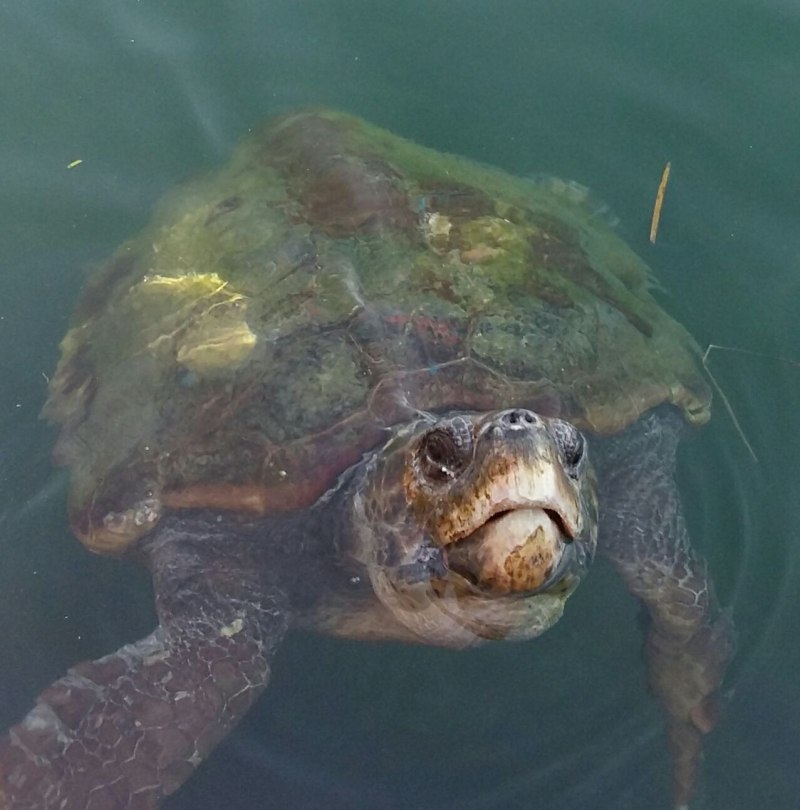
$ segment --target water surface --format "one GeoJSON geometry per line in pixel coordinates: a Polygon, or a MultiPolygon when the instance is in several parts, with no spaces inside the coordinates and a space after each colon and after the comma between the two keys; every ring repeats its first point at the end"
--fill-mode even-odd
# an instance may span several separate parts
{"type": "MultiPolygon", "coordinates": [[[[519,174],[548,173],[584,182],[617,213],[620,232],[656,271],[664,305],[705,344],[722,344],[760,355],[713,351],[709,362],[759,459],[754,463],[718,397],[713,423],[685,444],[679,470],[692,535],[710,563],[722,603],[733,606],[740,647],[728,678],[729,700],[724,721],[710,738],[701,804],[708,808],[796,807],[800,790],[799,600],[800,564],[797,403],[800,399],[800,223],[798,213],[800,118],[800,9],[789,1],[640,4],[632,0],[539,2],[242,2],[235,4],[32,0],[0,6],[0,216],[4,230],[0,243],[0,554],[0,723],[18,720],[39,690],[76,661],[103,654],[150,631],[154,618],[147,577],[133,566],[87,555],[69,535],[64,516],[65,479],[49,462],[54,432],[37,418],[83,272],[143,225],[157,197],[175,184],[221,162],[248,128],[271,114],[311,103],[342,108],[432,147],[466,155],[519,174]],[[651,205],[665,161],[673,168],[656,246],[647,242],[651,205]]],[[[291,637],[279,653],[270,690],[238,731],[167,806],[177,808],[519,808],[669,807],[669,768],[658,710],[645,691],[639,611],[601,560],[555,630],[530,645],[499,645],[469,653],[291,637]]]]}

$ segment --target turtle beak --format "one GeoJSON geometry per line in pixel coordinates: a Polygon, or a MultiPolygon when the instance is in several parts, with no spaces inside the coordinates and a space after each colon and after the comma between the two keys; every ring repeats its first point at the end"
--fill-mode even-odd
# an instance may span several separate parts
{"type": "Polygon", "coordinates": [[[446,547],[446,561],[449,569],[467,580],[480,590],[498,595],[515,593],[529,595],[549,590],[571,573],[577,585],[580,544],[573,543],[575,534],[565,534],[564,528],[565,522],[555,510],[524,506],[497,514],[467,538],[446,547]]]}
{"type": "Polygon", "coordinates": [[[558,561],[549,574],[539,586],[528,592],[528,596],[558,590],[567,595],[573,591],[579,583],[588,566],[587,561],[580,545],[573,543],[565,545],[558,561]]]}
{"type": "Polygon", "coordinates": [[[570,476],[546,420],[528,411],[515,410],[496,414],[482,426],[477,437],[473,479],[465,481],[464,497],[456,500],[465,505],[457,520],[446,521],[455,536],[443,542],[447,567],[483,592],[491,594],[532,594],[553,589],[557,584],[572,581],[576,584],[589,561],[581,540],[588,524],[583,488],[588,486],[584,478],[570,476]]]}

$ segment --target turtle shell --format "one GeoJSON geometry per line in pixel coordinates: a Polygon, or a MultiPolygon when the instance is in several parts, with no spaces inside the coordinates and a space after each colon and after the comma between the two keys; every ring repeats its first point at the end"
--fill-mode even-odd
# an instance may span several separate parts
{"type": "Polygon", "coordinates": [[[698,347],[684,329],[664,313],[650,293],[647,267],[585,202],[579,186],[534,182],[416,145],[346,114],[315,109],[274,119],[240,146],[227,166],[169,196],[142,234],[124,244],[88,283],[66,337],[45,414],[62,426],[55,459],[71,468],[71,521],[76,534],[93,550],[119,554],[155,524],[165,509],[210,507],[254,514],[307,507],[333,484],[338,474],[381,441],[387,427],[417,412],[522,406],[565,418],[594,434],[613,434],[662,401],[674,403],[692,424],[705,422],[711,395],[700,370],[698,347]]]}

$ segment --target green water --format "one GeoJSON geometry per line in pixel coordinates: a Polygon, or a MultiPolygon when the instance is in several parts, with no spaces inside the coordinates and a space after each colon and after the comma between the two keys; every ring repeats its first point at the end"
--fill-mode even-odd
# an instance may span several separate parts
{"type": "MultiPolygon", "coordinates": [[[[700,808],[798,807],[800,794],[800,646],[800,509],[798,405],[800,396],[800,5],[791,1],[641,3],[630,0],[537,2],[267,2],[31,1],[0,4],[0,437],[0,726],[17,720],[40,689],[77,661],[102,654],[149,632],[154,618],[146,576],[128,565],[88,556],[70,536],[64,520],[64,479],[49,464],[53,432],[37,419],[63,330],[86,268],[143,225],[154,201],[174,184],[221,162],[250,125],[274,113],[309,103],[340,107],[435,148],[464,154],[522,175],[544,172],[578,180],[593,189],[620,218],[620,232],[655,269],[665,305],[702,342],[738,347],[767,356],[715,351],[709,361],[759,459],[753,462],[718,397],[715,420],[684,447],[680,471],[690,527],[711,566],[722,603],[732,606],[740,638],[725,717],[709,740],[700,808]],[[656,246],[647,242],[650,212],[661,169],[668,159],[673,168],[656,246]]],[[[572,601],[561,624],[538,641],[461,653],[293,636],[279,653],[271,688],[241,728],[167,805],[173,810],[195,808],[668,808],[669,773],[659,714],[645,689],[638,610],[602,561],[572,601]]]]}

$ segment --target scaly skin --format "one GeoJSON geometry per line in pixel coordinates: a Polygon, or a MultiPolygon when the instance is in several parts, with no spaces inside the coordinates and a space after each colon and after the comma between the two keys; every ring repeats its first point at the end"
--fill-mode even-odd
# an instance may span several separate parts
{"type": "Polygon", "coordinates": [[[268,682],[270,659],[290,620],[334,631],[325,621],[346,609],[362,618],[362,630],[374,615],[375,636],[392,637],[392,623],[419,642],[450,645],[459,631],[471,644],[497,637],[538,634],[560,617],[564,603],[591,561],[596,534],[593,485],[578,432],[559,420],[547,420],[521,409],[423,421],[366,459],[313,508],[285,517],[250,522],[211,510],[170,513],[137,548],[152,572],[160,625],[150,636],[97,661],[81,664],[43,692],[36,707],[0,743],[0,809],[112,810],[152,808],[180,786],[247,711],[268,682]],[[487,552],[494,550],[495,537],[472,537],[498,511],[537,515],[549,532],[546,539],[523,538],[520,556],[529,563],[520,576],[522,598],[500,601],[490,589],[483,596],[443,561],[426,573],[441,586],[443,595],[426,580],[393,579],[390,592],[414,591],[416,609],[408,620],[406,607],[393,617],[393,600],[384,598],[375,582],[405,563],[424,573],[423,556],[433,550],[428,529],[431,507],[419,514],[402,496],[405,467],[416,469],[416,484],[453,506],[447,516],[487,552]],[[459,583],[470,595],[454,603],[448,595],[459,583]],[[546,582],[525,580],[541,564],[546,582]],[[422,624],[417,614],[424,596],[430,608],[422,624]],[[395,522],[407,544],[392,544],[395,522]],[[375,512],[358,508],[371,492],[375,512]],[[373,458],[389,459],[388,472],[373,458]],[[552,549],[555,560],[539,558],[552,549]]]}
{"type": "Polygon", "coordinates": [[[608,557],[632,594],[644,602],[651,620],[646,645],[649,685],[666,712],[668,740],[673,760],[673,787],[676,808],[687,808],[696,788],[704,736],[714,728],[717,720],[718,690],[734,649],[733,630],[729,617],[720,612],[709,581],[706,564],[691,549],[674,478],[675,456],[683,421],[675,409],[665,405],[644,417],[621,436],[598,443],[593,458],[599,472],[601,515],[598,551],[608,557]]]}
{"type": "Polygon", "coordinates": [[[166,526],[158,531],[148,550],[153,568],[160,625],[151,635],[98,660],[79,665],[43,692],[35,708],[0,741],[0,809],[5,810],[142,810],[155,807],[186,780],[208,753],[241,719],[268,682],[270,658],[286,627],[280,591],[265,587],[263,576],[249,567],[237,568],[234,541],[227,537],[228,559],[220,559],[218,527],[194,525],[191,538],[166,526]]]}

